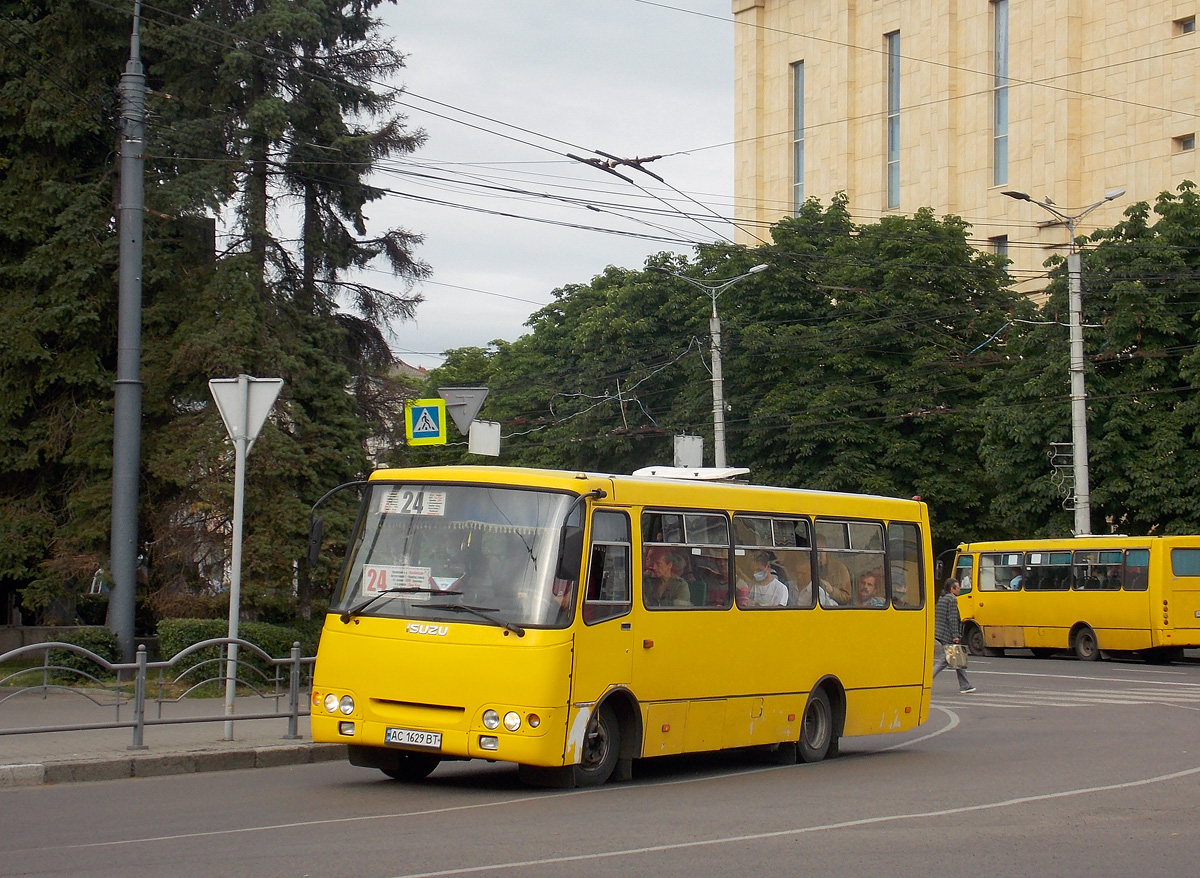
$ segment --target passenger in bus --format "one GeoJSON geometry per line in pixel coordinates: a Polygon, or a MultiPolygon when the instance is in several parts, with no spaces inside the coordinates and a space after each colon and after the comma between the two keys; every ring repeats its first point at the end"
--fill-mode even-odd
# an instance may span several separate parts
{"type": "Polygon", "coordinates": [[[872,608],[887,607],[887,602],[880,592],[883,590],[881,585],[882,575],[876,571],[871,571],[860,575],[857,585],[856,600],[856,606],[872,608]]]}
{"type": "Polygon", "coordinates": [[[703,593],[703,604],[709,606],[719,606],[726,605],[729,597],[729,562],[726,556],[703,556],[697,562],[695,566],[698,590],[703,593]]]}
{"type": "Polygon", "coordinates": [[[826,544],[824,540],[819,540],[818,565],[818,573],[821,579],[828,583],[827,590],[837,605],[845,606],[851,604],[852,592],[852,584],[850,574],[845,564],[835,556],[825,551],[826,544]]]}
{"type": "Polygon", "coordinates": [[[788,602],[788,588],[777,576],[772,566],[774,559],[773,554],[765,550],[758,550],[751,554],[751,581],[738,581],[738,606],[743,607],[779,607],[786,606],[788,602]]]}
{"type": "MultiPolygon", "coordinates": [[[[813,603],[811,565],[810,555],[807,551],[793,554],[793,566],[796,572],[796,582],[789,586],[789,605],[797,607],[811,607],[813,603]]],[[[818,585],[818,600],[823,607],[834,607],[839,606],[828,593],[828,584],[822,579],[818,585]]]]}
{"type": "Polygon", "coordinates": [[[652,547],[646,550],[644,569],[643,596],[645,605],[649,607],[691,607],[690,591],[687,582],[679,575],[685,564],[681,554],[666,547],[652,547]]]}
{"type": "Polygon", "coordinates": [[[550,594],[551,605],[549,616],[547,620],[551,625],[562,625],[569,621],[573,607],[574,589],[574,581],[555,578],[552,583],[550,594]]]}

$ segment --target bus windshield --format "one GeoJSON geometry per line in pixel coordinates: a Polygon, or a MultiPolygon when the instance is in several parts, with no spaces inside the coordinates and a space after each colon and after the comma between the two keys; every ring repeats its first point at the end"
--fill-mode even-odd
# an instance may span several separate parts
{"type": "Polygon", "coordinates": [[[562,523],[574,497],[568,494],[486,486],[374,483],[366,498],[364,511],[331,612],[343,612],[343,618],[360,615],[510,626],[561,627],[569,624],[576,583],[554,579],[562,523]]]}

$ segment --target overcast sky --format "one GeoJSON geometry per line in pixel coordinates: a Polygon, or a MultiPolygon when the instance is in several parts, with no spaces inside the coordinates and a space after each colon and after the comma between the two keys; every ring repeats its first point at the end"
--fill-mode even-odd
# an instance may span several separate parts
{"type": "MultiPolygon", "coordinates": [[[[529,314],[552,300],[552,290],[571,283],[587,283],[609,265],[637,269],[648,255],[665,250],[691,255],[694,242],[718,240],[732,232],[715,218],[732,214],[733,27],[729,0],[479,0],[400,0],[380,10],[397,49],[407,54],[404,107],[410,126],[427,131],[428,143],[414,155],[393,161],[372,181],[393,193],[368,208],[374,232],[397,225],[426,237],[417,254],[433,267],[433,277],[416,288],[426,297],[415,320],[395,327],[394,350],[403,361],[431,368],[442,363],[442,350],[520,337],[529,314]],[[667,186],[630,168],[619,169],[632,183],[565,156],[596,157],[594,149],[622,158],[665,156],[644,166],[663,178],[667,186]]],[[[372,285],[397,288],[385,273],[370,274],[372,285]]]]}

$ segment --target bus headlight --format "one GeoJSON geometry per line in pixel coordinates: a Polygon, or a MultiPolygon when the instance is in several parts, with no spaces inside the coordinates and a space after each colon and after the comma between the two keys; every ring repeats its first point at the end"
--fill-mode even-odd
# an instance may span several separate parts
{"type": "Polygon", "coordinates": [[[349,715],[353,713],[355,708],[355,704],[353,699],[350,695],[346,695],[341,698],[338,706],[341,712],[345,715],[349,715]]]}
{"type": "Polygon", "coordinates": [[[337,712],[339,700],[336,694],[330,693],[324,697],[324,706],[326,711],[330,713],[337,712]]]}
{"type": "Polygon", "coordinates": [[[497,729],[500,723],[500,718],[498,713],[493,709],[487,709],[483,715],[483,724],[490,730],[497,729]]]}
{"type": "Polygon", "coordinates": [[[520,715],[513,711],[510,711],[505,714],[503,722],[506,729],[512,732],[517,731],[521,725],[521,720],[520,715]]]}

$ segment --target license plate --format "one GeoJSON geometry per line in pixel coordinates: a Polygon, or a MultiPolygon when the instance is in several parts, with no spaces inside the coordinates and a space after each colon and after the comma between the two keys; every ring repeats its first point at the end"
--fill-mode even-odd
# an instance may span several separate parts
{"type": "Polygon", "coordinates": [[[390,744],[431,749],[441,749],[442,733],[396,728],[387,728],[385,734],[385,743],[390,744]]]}

